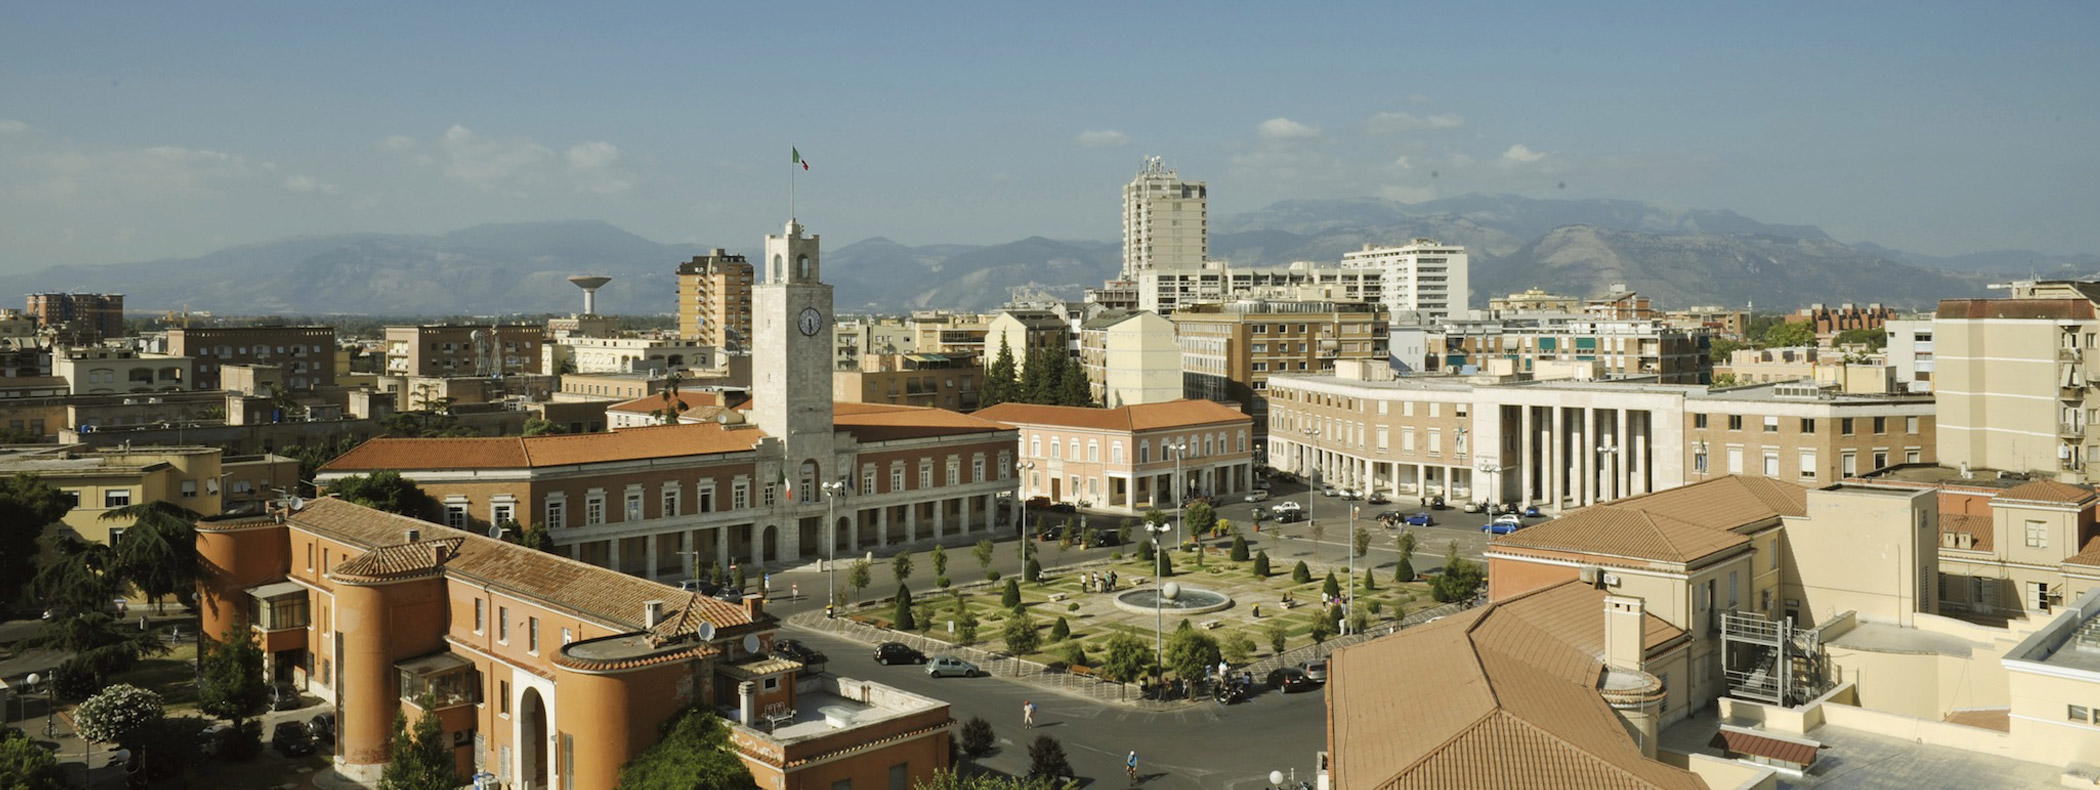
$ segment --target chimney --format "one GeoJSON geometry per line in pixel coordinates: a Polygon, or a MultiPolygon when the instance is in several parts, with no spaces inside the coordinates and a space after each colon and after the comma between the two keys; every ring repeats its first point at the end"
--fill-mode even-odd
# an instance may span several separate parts
{"type": "Polygon", "coordinates": [[[762,619],[763,613],[764,596],[760,594],[751,594],[747,593],[742,600],[751,621],[756,622],[762,619]]]}
{"type": "Polygon", "coordinates": [[[644,602],[644,610],[643,617],[645,629],[654,629],[662,620],[664,606],[665,602],[661,600],[650,600],[644,602]]]}
{"type": "Polygon", "coordinates": [[[756,724],[756,715],[755,684],[750,681],[742,681],[737,685],[739,718],[743,726],[755,728],[756,724]]]}
{"type": "Polygon", "coordinates": [[[434,542],[429,545],[432,552],[434,565],[442,566],[449,559],[448,548],[443,542],[434,542]]]}
{"type": "Polygon", "coordinates": [[[405,543],[415,543],[420,541],[421,537],[420,529],[410,528],[405,531],[405,543]]]}
{"type": "Polygon", "coordinates": [[[1645,621],[1643,600],[1635,597],[1607,595],[1605,599],[1604,648],[1604,663],[1612,668],[1636,671],[1644,670],[1643,650],[1645,621]]]}

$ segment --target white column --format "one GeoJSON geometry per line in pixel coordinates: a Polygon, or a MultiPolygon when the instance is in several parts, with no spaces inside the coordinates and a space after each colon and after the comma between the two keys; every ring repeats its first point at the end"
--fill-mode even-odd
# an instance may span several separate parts
{"type": "Polygon", "coordinates": [[[729,561],[728,546],[731,528],[727,526],[715,527],[715,532],[717,552],[716,563],[726,571],[729,561]]]}
{"type": "Polygon", "coordinates": [[[618,538],[612,538],[608,540],[609,548],[609,564],[613,570],[624,572],[622,561],[622,541],[618,538]]]}
{"type": "Polygon", "coordinates": [[[1577,490],[1578,500],[1583,506],[1593,505],[1597,499],[1598,463],[1596,420],[1597,414],[1593,407],[1584,407],[1579,411],[1582,424],[1581,430],[1582,434],[1579,444],[1583,482],[1577,490]]]}
{"type": "Polygon", "coordinates": [[[1629,476],[1630,460],[1628,456],[1634,452],[1634,448],[1630,445],[1627,421],[1631,415],[1630,411],[1621,409],[1613,412],[1616,424],[1616,446],[1620,449],[1615,455],[1614,498],[1622,498],[1630,495],[1630,483],[1629,476]]]}
{"type": "Polygon", "coordinates": [[[1566,422],[1564,410],[1558,405],[1551,407],[1551,427],[1549,431],[1550,445],[1549,449],[1547,499],[1557,512],[1565,502],[1566,464],[1566,422]]]}
{"type": "Polygon", "coordinates": [[[933,509],[933,536],[936,542],[944,538],[946,499],[937,499],[932,503],[933,509]]]}
{"type": "Polygon", "coordinates": [[[643,577],[653,580],[657,578],[658,561],[657,546],[658,540],[656,536],[651,535],[644,538],[645,542],[645,562],[647,563],[643,577]]]}
{"type": "Polygon", "coordinates": [[[888,529],[891,506],[884,506],[878,510],[876,544],[877,548],[886,547],[889,543],[889,534],[888,529]]]}
{"type": "Polygon", "coordinates": [[[1537,439],[1534,432],[1532,406],[1527,405],[1519,405],[1519,441],[1517,449],[1517,461],[1520,468],[1520,504],[1528,506],[1532,502],[1533,478],[1533,464],[1536,459],[1534,448],[1537,439]]]}

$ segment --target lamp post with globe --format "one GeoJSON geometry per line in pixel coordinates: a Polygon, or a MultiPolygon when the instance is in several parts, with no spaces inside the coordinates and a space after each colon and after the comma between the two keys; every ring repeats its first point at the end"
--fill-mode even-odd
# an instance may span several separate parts
{"type": "Polygon", "coordinates": [[[835,553],[838,537],[835,532],[837,528],[836,505],[839,499],[852,490],[843,478],[836,481],[824,483],[821,487],[826,496],[828,529],[823,532],[828,535],[827,558],[825,565],[827,585],[827,600],[825,610],[827,617],[832,617],[837,600],[835,592],[834,576],[835,566],[835,553]]]}
{"type": "MultiPolygon", "coordinates": [[[[1161,578],[1163,551],[1159,544],[1160,537],[1170,529],[1167,525],[1147,523],[1146,527],[1153,545],[1155,557],[1155,589],[1154,593],[1155,605],[1155,672],[1157,677],[1163,666],[1163,603],[1169,593],[1169,584],[1161,578]]],[[[1178,593],[1178,584],[1174,590],[1178,593]]]]}

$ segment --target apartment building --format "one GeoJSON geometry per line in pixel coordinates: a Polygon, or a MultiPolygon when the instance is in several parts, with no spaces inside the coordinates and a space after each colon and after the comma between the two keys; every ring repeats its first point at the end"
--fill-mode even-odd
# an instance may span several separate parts
{"type": "Polygon", "coordinates": [[[1741,340],[1745,338],[1749,321],[1749,311],[1717,306],[1697,306],[1685,309],[1664,311],[1657,318],[1666,325],[1683,330],[1705,330],[1709,335],[1741,340]]]}
{"type": "Polygon", "coordinates": [[[841,370],[859,369],[863,355],[869,354],[904,354],[914,352],[914,335],[907,323],[900,317],[865,317],[861,318],[843,318],[834,324],[833,332],[836,349],[835,362],[841,370]]]}
{"type": "Polygon", "coordinates": [[[1080,326],[1078,356],[1089,383],[1090,401],[1110,407],[1165,402],[1183,398],[1182,357],[1174,323],[1150,311],[1103,310],[1080,326]]]}
{"type": "Polygon", "coordinates": [[[40,327],[48,330],[63,343],[85,344],[123,337],[127,334],[124,323],[124,294],[109,294],[45,292],[26,295],[26,312],[40,327]]]}
{"type": "Polygon", "coordinates": [[[1623,283],[1614,283],[1605,295],[1585,300],[1582,312],[1590,316],[1613,320],[1648,320],[1656,317],[1650,298],[1630,289],[1623,283]]]}
{"type": "Polygon", "coordinates": [[[1578,375],[1589,378],[1650,377],[1663,384],[1704,384],[1710,381],[1709,337],[1703,332],[1673,328],[1654,320],[1623,320],[1584,316],[1554,316],[1534,315],[1485,320],[1450,321],[1427,324],[1428,352],[1425,358],[1398,360],[1412,369],[1426,371],[1491,370],[1498,360],[1507,360],[1514,372],[1541,375],[1578,375]]]}
{"type": "Polygon", "coordinates": [[[738,345],[748,344],[752,329],[751,289],[755,282],[755,269],[745,256],[728,254],[723,248],[714,248],[707,256],[696,256],[690,261],[680,264],[676,272],[679,327],[679,337],[700,346],[724,348],[733,342],[738,345]]]}
{"type": "Polygon", "coordinates": [[[354,782],[376,782],[389,759],[395,716],[436,716],[447,737],[458,778],[486,772],[504,786],[612,790],[622,765],[656,741],[662,723],[688,709],[727,708],[731,747],[765,787],[876,785],[896,779],[920,783],[951,764],[947,705],[881,685],[845,679],[797,682],[799,663],[770,654],[777,621],[763,611],[762,596],[708,597],[504,542],[324,497],[256,516],[211,519],[198,524],[198,550],[210,571],[198,583],[204,632],[223,639],[244,621],[267,652],[267,673],[332,700],[338,720],[333,770],[354,782]]]}
{"type": "Polygon", "coordinates": [[[222,450],[217,447],[191,446],[159,446],[118,449],[100,449],[79,445],[16,445],[0,448],[0,475],[30,474],[57,488],[71,507],[60,523],[85,539],[114,545],[116,538],[131,522],[106,520],[102,516],[114,510],[155,501],[167,502],[207,516],[222,512],[223,502],[222,450]]]}
{"type": "Polygon", "coordinates": [[[1932,318],[1890,320],[1883,325],[1888,337],[1884,352],[1887,362],[1894,370],[1895,378],[1899,386],[1911,392],[1931,393],[1935,366],[1934,325],[1932,318]]]}
{"type": "Polygon", "coordinates": [[[1788,480],[1805,485],[1820,485],[1868,474],[1894,466],[1937,463],[1936,409],[1930,396],[1901,394],[1885,395],[1847,394],[1799,381],[1688,393],[1683,406],[1684,466],[1688,482],[1726,475],[1746,475],[1788,480]]]}
{"type": "Polygon", "coordinates": [[[620,337],[567,336],[543,343],[540,371],[589,374],[687,371],[714,369],[717,359],[716,348],[698,343],[670,338],[640,336],[620,337]]]}
{"type": "Polygon", "coordinates": [[[2100,456],[2100,397],[2095,397],[2095,345],[2100,342],[2100,282],[2025,281],[2012,284],[2008,299],[1943,299],[1933,322],[1934,371],[1932,388],[1941,412],[1942,463],[2018,473],[2045,472],[2067,481],[2090,482],[2095,478],[2088,465],[2100,456]]]}
{"type": "MultiPolygon", "coordinates": [[[[915,311],[906,318],[906,325],[910,335],[910,348],[919,353],[978,358],[986,353],[986,336],[989,331],[990,316],[935,310],[931,311],[915,311]]],[[[996,356],[996,346],[989,351],[996,356]]]]}
{"type": "Polygon", "coordinates": [[[1819,303],[1798,310],[1785,319],[1790,323],[1806,323],[1812,328],[1818,338],[1829,339],[1847,330],[1883,328],[1887,321],[1895,318],[1897,314],[1894,309],[1875,302],[1864,306],[1847,303],[1832,307],[1819,303]]]}
{"type": "Polygon", "coordinates": [[[544,373],[541,347],[545,330],[537,325],[518,324],[486,327],[459,325],[394,326],[385,328],[386,358],[384,372],[395,375],[447,376],[493,376],[517,373],[544,373]]]}
{"type": "Polygon", "coordinates": [[[1534,314],[1541,313],[1566,315],[1580,313],[1583,300],[1573,297],[1554,294],[1534,287],[1522,292],[1489,299],[1487,306],[1487,317],[1494,318],[1524,314],[1534,314]]]}
{"type": "Polygon", "coordinates": [[[1204,182],[1181,180],[1174,171],[1166,167],[1161,156],[1146,157],[1140,172],[1123,189],[1123,250],[1122,279],[1132,280],[1145,271],[1173,271],[1200,267],[1207,259],[1207,189],[1204,182]]]}
{"type": "Polygon", "coordinates": [[[1253,419],[1258,432],[1269,425],[1267,388],[1272,375],[1316,375],[1334,370],[1336,363],[1347,360],[1384,360],[1387,356],[1387,315],[1374,303],[1325,301],[1241,300],[1232,302],[1198,305],[1177,313],[1173,318],[1180,344],[1183,396],[1234,404],[1253,419]]]}
{"type": "Polygon", "coordinates": [[[968,411],[976,409],[980,401],[983,379],[986,374],[973,360],[936,354],[866,354],[856,368],[832,371],[834,394],[842,402],[902,405],[968,411]]]}
{"type": "Polygon", "coordinates": [[[167,330],[165,337],[165,350],[169,355],[193,357],[196,361],[196,389],[221,389],[221,370],[227,365],[276,365],[285,368],[287,386],[296,391],[330,387],[336,385],[336,332],[332,326],[252,326],[248,327],[184,327],[167,330]]]}
{"type": "Polygon", "coordinates": [[[1002,348],[1011,354],[1017,373],[1024,373],[1031,355],[1051,355],[1053,359],[1061,359],[1071,353],[1072,331],[1063,313],[1039,309],[1007,309],[994,314],[986,324],[981,361],[987,368],[996,363],[1002,348]]]}
{"type": "Polygon", "coordinates": [[[1206,400],[1182,400],[1105,409],[1005,403],[983,409],[972,415],[1019,428],[1020,495],[1131,514],[1176,505],[1177,474],[1183,499],[1209,495],[1230,496],[1252,490],[1254,458],[1251,420],[1245,414],[1206,400]]]}
{"type": "Polygon", "coordinates": [[[72,395],[178,392],[192,389],[196,378],[193,358],[146,353],[123,346],[62,346],[51,352],[52,375],[66,380],[72,395]]]}
{"type": "Polygon", "coordinates": [[[1409,315],[1432,321],[1467,317],[1469,259],[1464,246],[1442,244],[1432,239],[1416,238],[1406,244],[1394,246],[1363,245],[1361,249],[1343,253],[1341,264],[1342,269],[1369,269],[1381,272],[1381,292],[1376,299],[1388,314],[1395,316],[1409,315]]]}

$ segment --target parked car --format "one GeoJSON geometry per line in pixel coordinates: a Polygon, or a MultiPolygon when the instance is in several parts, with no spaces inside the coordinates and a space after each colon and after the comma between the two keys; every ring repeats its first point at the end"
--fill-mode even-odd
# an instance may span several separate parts
{"type": "Polygon", "coordinates": [[[1122,543],[1121,534],[1118,528],[1112,527],[1108,528],[1092,528],[1083,536],[1089,548],[1095,547],[1116,546],[1122,543]]]}
{"type": "Polygon", "coordinates": [[[1063,535],[1064,529],[1061,524],[1044,523],[1033,527],[1036,532],[1038,541],[1044,542],[1060,540],[1063,535]]]}
{"type": "Polygon", "coordinates": [[[1257,489],[1247,494],[1244,501],[1249,502],[1259,502],[1268,500],[1271,497],[1270,492],[1264,489],[1257,489]]]}
{"type": "Polygon", "coordinates": [[[1524,527],[1521,521],[1516,515],[1506,514],[1497,517],[1483,528],[1483,532],[1493,535],[1506,535],[1512,533],[1524,527]]]}
{"type": "Polygon", "coordinates": [[[1378,492],[1371,492],[1365,499],[1366,503],[1375,505],[1380,504],[1386,504],[1390,503],[1390,499],[1383,494],[1378,492]]]}
{"type": "Polygon", "coordinates": [[[1462,507],[1462,511],[1466,513],[1481,513],[1483,510],[1483,504],[1476,501],[1466,501],[1462,507]]]}
{"type": "Polygon", "coordinates": [[[926,672],[929,677],[942,677],[951,676],[974,677],[982,672],[976,665],[954,656],[943,655],[931,659],[926,665],[926,672]]]}
{"type": "Polygon", "coordinates": [[[310,717],[307,723],[308,734],[317,742],[333,743],[337,724],[337,714],[333,711],[327,711],[310,717]]]}
{"type": "Polygon", "coordinates": [[[197,735],[197,746],[199,754],[206,757],[215,757],[220,754],[226,740],[233,729],[233,725],[226,722],[216,722],[199,731],[197,735]]]}
{"type": "Polygon", "coordinates": [[[697,592],[703,595],[711,596],[719,592],[720,586],[708,580],[696,579],[686,579],[679,582],[679,587],[682,591],[691,592],[697,592]]]}
{"type": "Polygon", "coordinates": [[[1302,669],[1295,667],[1286,667],[1273,670],[1266,676],[1266,685],[1283,693],[1290,693],[1317,689],[1320,685],[1308,677],[1302,669]]]}
{"type": "Polygon", "coordinates": [[[311,755],[315,750],[314,742],[308,733],[305,725],[297,721],[285,721],[277,724],[273,731],[271,744],[272,748],[287,756],[311,755]]]}
{"type": "Polygon", "coordinates": [[[293,710],[301,707],[303,703],[297,690],[292,684],[279,682],[272,685],[269,696],[270,710],[275,711],[293,710]]]}
{"type": "Polygon", "coordinates": [[[1305,511],[1298,509],[1291,509],[1287,510],[1280,510],[1275,513],[1274,520],[1280,523],[1290,523],[1309,520],[1310,516],[1305,511]]]}
{"type": "Polygon", "coordinates": [[[1447,509],[1446,501],[1442,495],[1429,497],[1428,506],[1432,509],[1447,509]]]}
{"type": "Polygon", "coordinates": [[[825,663],[827,659],[825,654],[794,639],[774,639],[771,650],[774,655],[797,661],[805,665],[816,665],[825,663]]]}
{"type": "Polygon", "coordinates": [[[1538,505],[1527,506],[1523,510],[1523,516],[1529,518],[1538,518],[1543,517],[1543,513],[1538,505]]]}
{"type": "Polygon", "coordinates": [[[1355,500],[1360,498],[1361,494],[1357,489],[1349,489],[1345,488],[1340,491],[1340,497],[1345,500],[1355,500]]]}
{"type": "Polygon", "coordinates": [[[1388,521],[1397,522],[1403,520],[1407,515],[1404,511],[1396,510],[1385,510],[1376,514],[1376,518],[1382,521],[1388,521]]]}
{"type": "Polygon", "coordinates": [[[1277,503],[1272,509],[1275,512],[1280,513],[1284,511],[1294,511],[1302,509],[1302,504],[1294,500],[1285,500],[1277,503]]]}
{"type": "Polygon", "coordinates": [[[904,644],[893,642],[887,642],[879,645],[873,651],[874,660],[879,664],[890,665],[899,663],[914,664],[923,664],[927,662],[927,657],[919,651],[904,644]]]}
{"type": "Polygon", "coordinates": [[[1315,682],[1324,683],[1327,679],[1327,662],[1325,659],[1301,663],[1299,667],[1307,677],[1315,682]]]}
{"type": "Polygon", "coordinates": [[[1430,513],[1426,511],[1421,511],[1405,517],[1405,523],[1410,526],[1431,526],[1435,523],[1430,513]]]}
{"type": "Polygon", "coordinates": [[[1331,486],[1323,488],[1320,493],[1324,497],[1334,497],[1339,495],[1339,490],[1331,486]]]}

